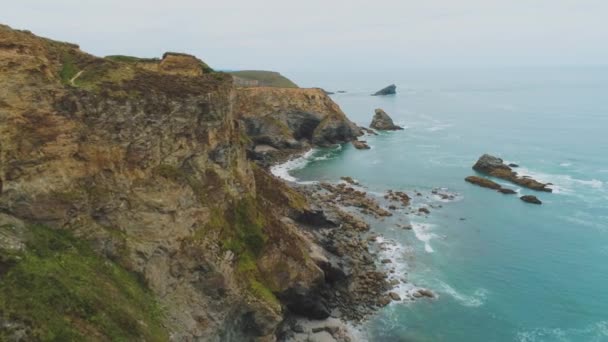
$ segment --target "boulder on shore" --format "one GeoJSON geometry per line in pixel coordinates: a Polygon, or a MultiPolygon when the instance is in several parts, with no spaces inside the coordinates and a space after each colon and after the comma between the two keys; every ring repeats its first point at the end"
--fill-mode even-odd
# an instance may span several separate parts
{"type": "Polygon", "coordinates": [[[374,96],[391,95],[396,94],[396,85],[392,84],[380,90],[373,94],[371,95],[374,96]]]}
{"type": "Polygon", "coordinates": [[[382,109],[379,108],[375,110],[375,114],[370,125],[371,128],[379,130],[403,130],[403,128],[394,124],[394,123],[390,116],[382,109]]]}
{"type": "Polygon", "coordinates": [[[543,203],[535,196],[531,195],[525,195],[520,197],[521,200],[528,203],[537,204],[539,205],[543,203]]]}
{"type": "Polygon", "coordinates": [[[503,160],[497,157],[486,154],[483,154],[478,160],[473,167],[475,171],[506,180],[524,187],[534,190],[548,192],[552,192],[552,189],[547,187],[549,184],[542,183],[526,176],[520,177],[509,165],[504,164],[503,160]]]}

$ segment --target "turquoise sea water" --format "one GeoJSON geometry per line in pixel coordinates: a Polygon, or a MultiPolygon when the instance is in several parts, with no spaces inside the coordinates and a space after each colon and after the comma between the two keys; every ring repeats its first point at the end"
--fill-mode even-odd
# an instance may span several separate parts
{"type": "Polygon", "coordinates": [[[375,222],[373,229],[383,234],[389,249],[383,253],[393,258],[397,276],[421,287],[427,287],[439,294],[439,299],[391,304],[362,328],[370,341],[608,341],[608,68],[580,68],[453,70],[415,70],[389,74],[359,73],[296,73],[288,75],[302,86],[318,86],[330,90],[345,90],[349,92],[331,96],[354,122],[368,126],[375,108],[384,108],[406,130],[366,138],[372,150],[359,151],[348,145],[335,149],[317,151],[290,174],[302,181],[326,180],[338,181],[340,176],[352,176],[365,185],[370,193],[382,194],[387,189],[402,190],[414,197],[413,208],[430,205],[431,214],[427,217],[402,213],[382,222],[375,222]],[[471,167],[482,153],[490,153],[523,166],[517,171],[554,184],[555,192],[550,194],[520,189],[521,194],[535,194],[544,202],[542,206],[527,205],[515,196],[504,195],[463,182],[466,176],[475,174],[471,167]],[[398,85],[398,96],[372,97],[370,93],[392,82],[398,85]],[[457,195],[454,201],[442,201],[430,191],[436,187],[457,195]],[[415,230],[403,230],[395,225],[410,220],[415,230]],[[413,196],[418,190],[423,196],[413,196]]]}

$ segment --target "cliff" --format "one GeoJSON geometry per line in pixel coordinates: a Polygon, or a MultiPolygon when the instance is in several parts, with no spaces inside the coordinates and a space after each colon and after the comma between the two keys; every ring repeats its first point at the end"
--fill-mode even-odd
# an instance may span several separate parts
{"type": "Polygon", "coordinates": [[[299,88],[294,82],[277,72],[258,70],[243,70],[241,71],[230,71],[229,73],[235,77],[237,86],[251,87],[252,86],[277,87],[282,88],[299,88]]]}
{"type": "Polygon", "coordinates": [[[0,339],[81,339],[85,337],[95,340],[199,340],[272,341],[286,309],[284,301],[295,288],[304,295],[325,281],[325,273],[309,254],[319,247],[297,228],[297,221],[316,217],[306,199],[248,160],[247,151],[252,139],[257,143],[268,142],[276,146],[327,144],[350,140],[358,130],[331,100],[319,90],[260,88],[236,90],[230,75],[216,72],[191,55],[168,53],[160,60],[117,56],[100,59],[83,52],[75,45],[42,38],[0,25],[0,308],[0,339]]]}
{"type": "Polygon", "coordinates": [[[336,103],[327,96],[322,89],[302,89],[258,87],[254,88],[238,88],[235,110],[245,125],[245,130],[255,146],[268,146],[278,150],[300,150],[315,146],[324,146],[351,141],[361,134],[360,129],[348,119],[336,103]]]}

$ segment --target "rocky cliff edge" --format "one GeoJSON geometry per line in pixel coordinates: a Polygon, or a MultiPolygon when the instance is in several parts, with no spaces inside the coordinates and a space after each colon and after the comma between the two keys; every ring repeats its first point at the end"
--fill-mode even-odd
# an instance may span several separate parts
{"type": "Polygon", "coordinates": [[[358,131],[333,102],[319,90],[277,89],[260,88],[236,90],[229,75],[214,72],[205,63],[189,55],[169,53],[159,60],[118,56],[99,58],[80,51],[76,45],[53,41],[0,25],[0,308],[0,339],[80,338],[142,340],[274,340],[276,328],[283,318],[284,306],[278,299],[293,288],[311,289],[324,281],[324,273],[309,255],[315,244],[297,229],[296,221],[311,211],[306,199],[248,160],[246,148],[254,141],[279,147],[302,144],[323,145],[350,140],[358,131]],[[267,131],[276,129],[278,138],[267,131]]]}

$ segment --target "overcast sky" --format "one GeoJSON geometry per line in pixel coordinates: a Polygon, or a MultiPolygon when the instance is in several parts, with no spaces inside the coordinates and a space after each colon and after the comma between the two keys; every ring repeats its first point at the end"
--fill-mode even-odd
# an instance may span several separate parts
{"type": "Polygon", "coordinates": [[[433,66],[589,65],[608,64],[608,0],[376,0],[372,1],[344,0],[162,0],[14,0],[1,4],[0,21],[15,28],[28,29],[39,35],[77,43],[82,49],[95,55],[124,54],[146,57],[160,56],[165,50],[193,53],[217,69],[272,69],[280,71],[390,69],[433,66]]]}

